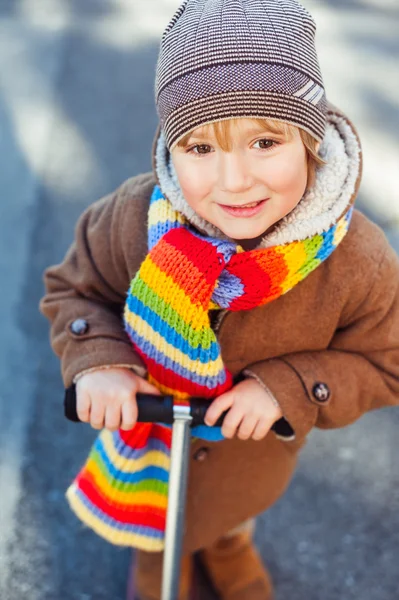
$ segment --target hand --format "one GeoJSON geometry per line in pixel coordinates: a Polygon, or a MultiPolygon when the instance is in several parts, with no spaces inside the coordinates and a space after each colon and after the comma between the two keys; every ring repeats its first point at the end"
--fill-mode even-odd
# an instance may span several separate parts
{"type": "Polygon", "coordinates": [[[80,420],[84,422],[89,422],[94,429],[101,429],[105,427],[111,431],[115,431],[120,428],[126,430],[132,429],[136,423],[138,415],[136,393],[160,394],[157,388],[144,379],[140,377],[127,368],[115,367],[104,369],[99,369],[81,376],[76,383],[77,403],[77,413],[80,420]]]}
{"type": "Polygon", "coordinates": [[[213,400],[206,413],[205,420],[206,425],[213,425],[225,410],[230,409],[224,420],[222,428],[222,435],[226,438],[233,438],[238,429],[238,437],[243,440],[249,439],[260,440],[266,436],[274,422],[283,416],[281,408],[275,404],[274,400],[256,379],[249,378],[242,381],[225,393],[213,400]]]}

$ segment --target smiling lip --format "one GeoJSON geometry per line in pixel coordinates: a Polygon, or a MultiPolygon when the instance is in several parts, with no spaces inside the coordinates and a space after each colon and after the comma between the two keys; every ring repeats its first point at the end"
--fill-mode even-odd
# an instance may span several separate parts
{"type": "MultiPolygon", "coordinates": [[[[257,204],[253,206],[244,205],[240,206],[235,206],[219,204],[219,205],[224,211],[233,216],[240,217],[251,217],[257,214],[261,210],[263,206],[269,199],[269,198],[262,200],[257,202],[257,204]]],[[[247,204],[253,204],[252,202],[247,204]]]]}

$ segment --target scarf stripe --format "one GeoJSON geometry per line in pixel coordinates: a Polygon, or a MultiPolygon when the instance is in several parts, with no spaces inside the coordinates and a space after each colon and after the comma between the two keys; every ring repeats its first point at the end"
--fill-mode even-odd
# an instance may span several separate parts
{"type": "MultiPolygon", "coordinates": [[[[136,351],[147,367],[148,379],[164,394],[173,395],[175,404],[187,404],[188,396],[201,396],[211,400],[232,387],[233,377],[224,366],[218,341],[210,325],[209,311],[218,307],[234,311],[251,309],[275,300],[292,289],[330,256],[347,232],[353,211],[352,207],[327,231],[290,244],[244,252],[242,247],[231,242],[205,236],[194,231],[184,217],[175,211],[156,185],[151,199],[148,216],[148,254],[130,285],[124,313],[125,329],[136,351]]],[[[67,491],[68,502],[81,520],[103,537],[114,544],[131,546],[150,551],[163,550],[170,466],[171,426],[161,424],[137,423],[131,431],[110,432],[105,429],[100,433],[83,468],[67,491]]],[[[223,440],[221,428],[192,427],[192,440],[199,438],[211,441],[223,440]]]]}
{"type": "Polygon", "coordinates": [[[151,537],[153,551],[161,551],[164,546],[164,536],[163,532],[152,527],[140,525],[130,525],[109,517],[104,517],[104,513],[92,507],[94,506],[74,483],[68,488],[67,496],[70,506],[83,522],[99,535],[105,539],[119,546],[128,546],[140,548],[147,543],[147,539],[151,537]]]}
{"type": "MultiPolygon", "coordinates": [[[[189,324],[160,297],[156,304],[154,294],[149,290],[144,291],[137,289],[137,296],[128,295],[127,305],[130,312],[134,315],[136,310],[140,310],[141,314],[147,311],[148,318],[150,318],[154,329],[159,330],[163,330],[162,322],[166,324],[168,330],[168,334],[172,339],[176,333],[180,335],[185,344],[190,345],[193,349],[197,349],[200,345],[202,331],[204,334],[204,343],[200,346],[206,350],[213,348],[213,353],[216,357],[218,348],[217,343],[212,338],[210,334],[206,335],[207,331],[203,331],[204,322],[201,329],[199,325],[202,321],[202,314],[199,315],[198,320],[190,333],[189,339],[187,339],[187,331],[189,324]]],[[[143,287],[141,282],[137,287],[143,287]]]]}
{"type": "Polygon", "coordinates": [[[198,375],[203,375],[207,373],[210,375],[215,375],[220,367],[220,360],[211,360],[207,363],[203,352],[197,350],[192,356],[187,356],[177,347],[172,345],[173,339],[169,341],[165,338],[152,327],[147,324],[143,319],[137,316],[137,322],[141,330],[144,332],[142,337],[131,327],[129,319],[131,314],[127,314],[127,323],[126,328],[131,338],[136,344],[141,346],[145,355],[152,356],[157,352],[161,354],[160,348],[162,344],[165,349],[163,353],[166,357],[173,354],[176,360],[176,364],[182,367],[185,363],[189,363],[192,369],[197,368],[198,375]]]}

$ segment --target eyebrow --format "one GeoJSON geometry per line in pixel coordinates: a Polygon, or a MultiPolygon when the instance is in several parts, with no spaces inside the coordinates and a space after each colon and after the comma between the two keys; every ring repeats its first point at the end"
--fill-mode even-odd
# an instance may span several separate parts
{"type": "Polygon", "coordinates": [[[255,127],[248,130],[247,129],[246,135],[250,136],[258,134],[263,133],[271,135],[282,135],[279,133],[273,133],[272,131],[262,127],[255,127]]]}
{"type": "Polygon", "coordinates": [[[191,140],[195,139],[199,140],[203,140],[210,136],[203,133],[198,133],[194,134],[191,134],[186,143],[190,143],[191,140]]]}
{"type": "MultiPolygon", "coordinates": [[[[285,134],[281,133],[274,133],[266,128],[258,127],[253,127],[245,132],[245,135],[250,136],[263,133],[265,134],[282,137],[285,134]]],[[[188,138],[187,143],[188,143],[193,139],[204,140],[212,137],[212,134],[206,133],[202,131],[198,133],[192,133],[190,137],[188,138]]]]}

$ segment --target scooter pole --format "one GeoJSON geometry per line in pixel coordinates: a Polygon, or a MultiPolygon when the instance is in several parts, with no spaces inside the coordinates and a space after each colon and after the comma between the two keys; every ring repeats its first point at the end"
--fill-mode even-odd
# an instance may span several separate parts
{"type": "Polygon", "coordinates": [[[162,600],[176,600],[179,591],[181,556],[182,558],[182,543],[183,539],[188,475],[190,440],[190,426],[192,419],[190,412],[190,407],[182,406],[174,406],[173,411],[174,421],[172,433],[171,458],[171,465],[169,477],[169,487],[163,564],[162,587],[162,600]]]}

